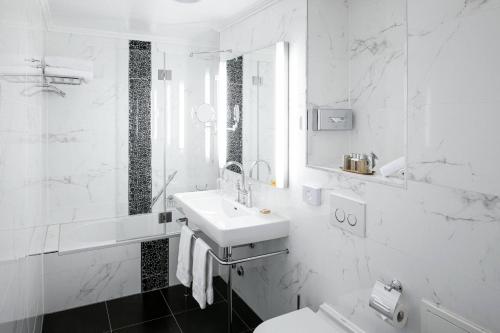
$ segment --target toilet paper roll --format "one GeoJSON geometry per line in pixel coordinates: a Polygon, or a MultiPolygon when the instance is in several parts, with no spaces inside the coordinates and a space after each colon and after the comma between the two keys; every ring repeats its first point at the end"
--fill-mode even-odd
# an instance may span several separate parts
{"type": "Polygon", "coordinates": [[[369,302],[369,306],[375,310],[380,318],[389,324],[397,328],[401,328],[405,326],[407,321],[407,309],[405,305],[401,303],[401,293],[394,289],[388,290],[386,285],[378,280],[372,290],[369,302]]]}
{"type": "Polygon", "coordinates": [[[397,159],[384,165],[385,166],[380,167],[380,172],[382,176],[387,177],[393,175],[398,172],[404,169],[406,165],[405,157],[401,157],[397,159]]]}

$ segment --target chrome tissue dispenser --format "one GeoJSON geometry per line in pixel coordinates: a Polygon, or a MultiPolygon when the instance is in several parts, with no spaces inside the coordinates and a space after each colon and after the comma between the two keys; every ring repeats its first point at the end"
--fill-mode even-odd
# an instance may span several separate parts
{"type": "Polygon", "coordinates": [[[316,108],[312,109],[311,123],[311,127],[313,131],[335,131],[352,130],[353,126],[353,111],[350,109],[317,108],[316,108]]]}

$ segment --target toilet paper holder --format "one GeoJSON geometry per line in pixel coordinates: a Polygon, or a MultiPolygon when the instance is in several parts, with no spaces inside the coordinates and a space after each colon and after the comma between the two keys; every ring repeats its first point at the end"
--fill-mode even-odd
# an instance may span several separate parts
{"type": "Polygon", "coordinates": [[[369,305],[383,321],[397,328],[403,328],[406,324],[408,315],[406,305],[401,302],[403,288],[402,283],[398,280],[394,279],[388,284],[381,281],[376,281],[369,299],[369,305]]]}
{"type": "Polygon", "coordinates": [[[399,280],[395,279],[393,280],[392,280],[390,284],[386,284],[384,288],[386,290],[389,292],[393,290],[395,290],[401,293],[403,292],[403,288],[402,284],[399,280]]]}

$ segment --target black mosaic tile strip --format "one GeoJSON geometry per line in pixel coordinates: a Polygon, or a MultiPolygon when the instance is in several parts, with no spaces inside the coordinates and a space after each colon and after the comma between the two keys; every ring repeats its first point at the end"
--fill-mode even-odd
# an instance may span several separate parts
{"type": "MultiPolygon", "coordinates": [[[[243,92],[242,88],[243,82],[243,56],[227,61],[227,76],[228,84],[227,99],[228,109],[227,124],[228,128],[233,127],[234,123],[233,116],[233,112],[236,106],[239,106],[240,114],[240,121],[238,126],[235,131],[227,131],[227,161],[236,161],[242,163],[242,152],[243,148],[242,137],[243,107],[243,92]]],[[[236,167],[232,166],[227,169],[238,173],[241,171],[236,167]]]]}
{"type": "MultiPolygon", "coordinates": [[[[151,98],[152,82],[151,43],[142,41],[129,41],[129,48],[129,211],[130,215],[147,213],[151,212],[152,194],[152,159],[151,126],[151,98]]],[[[157,241],[145,242],[141,244],[141,285],[143,291],[165,288],[168,284],[169,268],[168,264],[169,252],[169,240],[159,240],[157,241]]]]}
{"type": "Polygon", "coordinates": [[[149,49],[143,49],[146,47],[146,42],[134,41],[130,41],[129,64],[129,215],[146,213],[150,212],[150,207],[152,199],[152,178],[151,155],[151,60],[150,42],[149,49]],[[133,49],[139,45],[142,49],[133,49]]]}
{"type": "MultiPolygon", "coordinates": [[[[141,243],[141,276],[143,280],[152,277],[159,275],[164,275],[168,277],[169,269],[168,257],[169,251],[169,244],[168,239],[159,240],[141,243]]],[[[162,286],[158,287],[162,289],[162,286]]]]}
{"type": "Polygon", "coordinates": [[[129,50],[147,50],[151,51],[151,42],[145,41],[134,40],[130,40],[129,43],[129,50]]]}
{"type": "Polygon", "coordinates": [[[159,275],[151,276],[149,277],[141,280],[141,287],[143,291],[151,291],[158,290],[162,288],[161,286],[168,286],[169,284],[169,280],[168,275],[162,274],[157,274],[159,275]]]}

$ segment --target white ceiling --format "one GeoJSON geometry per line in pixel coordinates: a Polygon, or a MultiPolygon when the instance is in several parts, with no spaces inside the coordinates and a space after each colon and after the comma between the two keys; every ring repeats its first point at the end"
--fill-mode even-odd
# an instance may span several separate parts
{"type": "Polygon", "coordinates": [[[62,28],[82,29],[123,33],[132,33],[161,35],[174,26],[201,26],[219,31],[241,18],[275,1],[276,0],[201,0],[195,3],[181,3],[174,0],[41,0],[44,4],[50,25],[62,28]]]}

